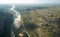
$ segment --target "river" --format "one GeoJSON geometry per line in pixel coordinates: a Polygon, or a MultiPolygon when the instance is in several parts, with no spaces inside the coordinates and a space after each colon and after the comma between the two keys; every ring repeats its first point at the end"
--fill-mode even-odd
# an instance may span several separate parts
{"type": "MultiPolygon", "coordinates": [[[[17,17],[14,17],[14,27],[18,29],[19,28],[20,28],[21,23],[22,19],[21,21],[21,16],[20,12],[16,11],[15,9],[15,5],[12,5],[12,8],[9,9],[15,13],[13,14],[17,17]]],[[[30,36],[23,23],[23,26],[27,35],[30,37],[30,36]]],[[[15,36],[13,32],[12,30],[12,37],[16,37],[15,36]]]]}

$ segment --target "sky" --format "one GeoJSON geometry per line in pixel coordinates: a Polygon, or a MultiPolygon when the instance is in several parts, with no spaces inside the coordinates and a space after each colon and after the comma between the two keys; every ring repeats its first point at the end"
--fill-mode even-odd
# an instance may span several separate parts
{"type": "Polygon", "coordinates": [[[18,3],[22,4],[27,3],[32,3],[30,4],[35,3],[60,3],[60,0],[0,0],[0,4],[11,4],[18,3]]]}

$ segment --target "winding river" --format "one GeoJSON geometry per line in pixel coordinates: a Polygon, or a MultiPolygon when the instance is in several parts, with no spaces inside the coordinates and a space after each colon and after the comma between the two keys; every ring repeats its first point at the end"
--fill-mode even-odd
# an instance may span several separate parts
{"type": "MultiPolygon", "coordinates": [[[[14,14],[16,17],[14,19],[14,27],[18,29],[19,28],[20,28],[21,23],[22,19],[21,21],[21,16],[20,12],[16,11],[15,9],[15,5],[12,5],[12,8],[10,10],[14,12],[14,14]]],[[[30,37],[30,36],[23,23],[23,26],[27,35],[30,37]]],[[[16,37],[15,36],[12,30],[12,37],[16,37]]]]}

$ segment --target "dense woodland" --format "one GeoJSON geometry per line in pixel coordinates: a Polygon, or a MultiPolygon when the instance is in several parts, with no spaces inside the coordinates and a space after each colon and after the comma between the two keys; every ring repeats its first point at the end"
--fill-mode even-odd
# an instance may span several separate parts
{"type": "Polygon", "coordinates": [[[0,10],[0,37],[11,37],[10,33],[11,35],[11,29],[12,31],[11,26],[13,21],[11,20],[13,20],[12,17],[13,16],[9,11],[5,10],[0,10]]]}

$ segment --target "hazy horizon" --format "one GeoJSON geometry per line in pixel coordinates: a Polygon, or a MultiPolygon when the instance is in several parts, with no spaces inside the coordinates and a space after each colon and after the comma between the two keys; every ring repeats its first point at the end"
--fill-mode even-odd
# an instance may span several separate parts
{"type": "Polygon", "coordinates": [[[56,3],[60,4],[60,0],[0,0],[0,4],[39,4],[46,3],[50,3],[55,4],[56,3]]]}

